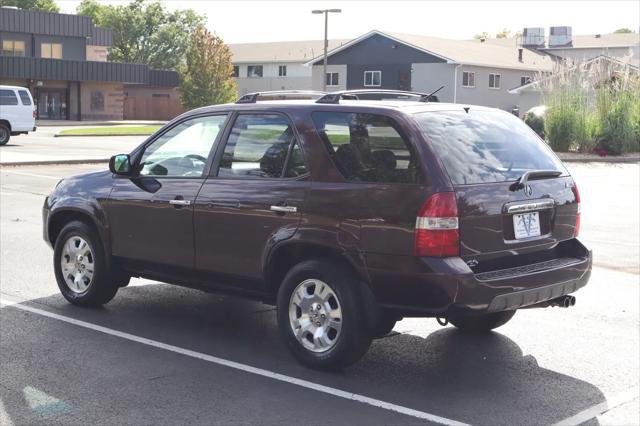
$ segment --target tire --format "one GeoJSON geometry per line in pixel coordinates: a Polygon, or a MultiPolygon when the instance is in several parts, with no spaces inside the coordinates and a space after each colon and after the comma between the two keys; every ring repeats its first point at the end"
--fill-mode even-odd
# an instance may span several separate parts
{"type": "Polygon", "coordinates": [[[54,268],[56,280],[59,288],[66,300],[72,304],[87,307],[96,307],[107,303],[114,297],[119,287],[114,281],[113,277],[108,268],[108,263],[101,240],[95,229],[80,221],[72,221],[63,227],[59,234],[54,246],[54,268]]]}
{"type": "Polygon", "coordinates": [[[5,124],[4,123],[0,123],[0,146],[6,145],[9,142],[11,134],[9,127],[5,124]]]}
{"type": "Polygon", "coordinates": [[[487,332],[506,324],[515,314],[517,310],[512,310],[510,311],[505,311],[479,315],[455,315],[448,317],[449,322],[459,329],[466,332],[477,333],[487,332]]]}
{"type": "Polygon", "coordinates": [[[337,370],[355,363],[366,353],[371,343],[371,335],[366,322],[358,280],[346,267],[326,260],[308,260],[295,265],[286,275],[278,292],[277,300],[278,314],[278,327],[282,338],[294,357],[303,364],[311,368],[321,370],[337,370]],[[313,339],[311,336],[321,328],[322,339],[313,339]],[[294,331],[296,324],[301,325],[294,331]],[[315,324],[322,324],[318,328],[315,324]],[[301,293],[307,296],[300,297],[301,293]]]}
{"type": "Polygon", "coordinates": [[[382,312],[379,319],[378,324],[374,325],[371,331],[373,339],[376,339],[384,337],[388,335],[393,329],[397,322],[397,317],[387,312],[382,312]]]}

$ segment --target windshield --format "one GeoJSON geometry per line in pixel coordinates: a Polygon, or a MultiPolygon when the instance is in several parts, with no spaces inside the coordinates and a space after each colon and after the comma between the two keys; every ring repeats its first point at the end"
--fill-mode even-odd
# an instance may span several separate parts
{"type": "Polygon", "coordinates": [[[515,181],[527,170],[557,170],[566,175],[566,170],[560,161],[539,137],[523,122],[512,114],[500,111],[474,111],[472,107],[468,113],[464,111],[447,111],[419,113],[415,115],[425,136],[440,157],[454,185],[515,181]]]}

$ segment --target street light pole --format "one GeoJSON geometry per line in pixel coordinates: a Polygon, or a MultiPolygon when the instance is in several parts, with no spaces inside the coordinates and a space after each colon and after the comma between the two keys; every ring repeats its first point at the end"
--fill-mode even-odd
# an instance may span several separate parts
{"type": "Polygon", "coordinates": [[[327,92],[326,91],[327,83],[327,73],[328,39],[328,13],[341,13],[341,9],[325,9],[323,10],[312,10],[312,14],[324,14],[325,21],[324,30],[324,47],[323,70],[323,91],[327,92]]]}

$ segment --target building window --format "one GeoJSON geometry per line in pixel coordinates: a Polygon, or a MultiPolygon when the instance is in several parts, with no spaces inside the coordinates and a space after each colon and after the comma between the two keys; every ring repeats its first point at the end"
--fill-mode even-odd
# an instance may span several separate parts
{"type": "Polygon", "coordinates": [[[93,91],[95,92],[91,92],[90,99],[90,110],[93,111],[104,111],[105,107],[104,100],[104,93],[101,91],[93,91]]]}
{"type": "Polygon", "coordinates": [[[2,55],[9,56],[25,56],[25,41],[3,40],[2,45],[2,55]]]}
{"type": "Polygon", "coordinates": [[[279,65],[278,69],[278,73],[279,77],[285,77],[287,74],[287,66],[285,65],[279,65]]]}
{"type": "Polygon", "coordinates": [[[463,77],[462,86],[465,87],[471,87],[471,88],[475,87],[475,72],[470,72],[467,71],[463,72],[463,77]]]}
{"type": "Polygon", "coordinates": [[[249,65],[247,68],[247,77],[252,78],[259,78],[263,77],[263,66],[261,65],[249,65]]]}
{"type": "Polygon", "coordinates": [[[326,85],[329,86],[338,86],[339,84],[339,73],[337,72],[328,72],[330,73],[326,73],[326,85]]]}
{"type": "Polygon", "coordinates": [[[522,86],[531,83],[532,80],[530,76],[521,76],[521,77],[520,85],[522,86]]]}
{"type": "Polygon", "coordinates": [[[364,74],[364,86],[370,86],[368,87],[375,86],[381,86],[381,71],[365,71],[364,74]]]}
{"type": "Polygon", "coordinates": [[[41,57],[43,58],[62,59],[62,44],[58,43],[41,43],[41,57]]]}
{"type": "Polygon", "coordinates": [[[232,77],[239,77],[239,66],[233,66],[232,77]]]}
{"type": "Polygon", "coordinates": [[[489,88],[496,89],[500,89],[500,74],[495,74],[491,73],[490,75],[489,73],[489,88]]]}

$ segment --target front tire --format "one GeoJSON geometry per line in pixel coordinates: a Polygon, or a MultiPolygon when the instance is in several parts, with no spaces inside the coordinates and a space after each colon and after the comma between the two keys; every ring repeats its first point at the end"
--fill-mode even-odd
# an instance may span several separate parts
{"type": "Polygon", "coordinates": [[[462,314],[449,316],[448,318],[449,322],[462,331],[473,333],[481,333],[490,331],[507,323],[515,314],[517,310],[509,310],[511,311],[506,311],[477,315],[466,315],[462,314]]]}
{"type": "Polygon", "coordinates": [[[54,269],[57,283],[60,290],[65,299],[75,305],[91,307],[100,306],[110,301],[115,295],[118,289],[108,268],[108,264],[100,237],[95,229],[80,221],[72,221],[63,227],[56,240],[54,247],[54,269]]]}
{"type": "Polygon", "coordinates": [[[325,260],[308,260],[295,265],[286,275],[279,290],[277,299],[278,313],[278,327],[282,338],[294,357],[303,364],[313,369],[326,370],[337,370],[355,363],[365,354],[371,343],[371,337],[366,322],[359,290],[359,283],[353,273],[341,265],[325,260]]]}
{"type": "Polygon", "coordinates": [[[11,134],[9,127],[5,124],[4,123],[0,123],[0,146],[5,145],[9,142],[11,134]]]}

